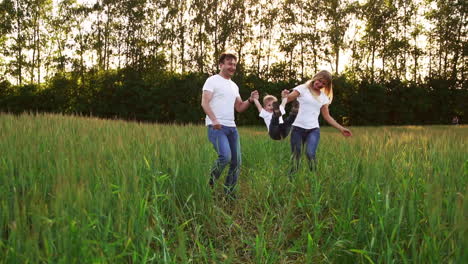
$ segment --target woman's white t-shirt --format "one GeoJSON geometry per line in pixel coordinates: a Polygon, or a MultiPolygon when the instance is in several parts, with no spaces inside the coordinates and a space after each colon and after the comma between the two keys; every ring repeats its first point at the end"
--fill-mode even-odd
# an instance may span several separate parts
{"type": "Polygon", "coordinates": [[[307,129],[318,128],[319,126],[318,118],[320,114],[320,110],[323,105],[331,103],[329,99],[322,91],[319,97],[315,98],[305,84],[303,84],[294,88],[294,90],[298,91],[300,94],[297,99],[299,103],[299,110],[295,122],[291,125],[307,129]]]}
{"type": "MultiPolygon", "coordinates": [[[[272,118],[273,112],[269,112],[262,108],[261,113],[260,111],[259,116],[263,118],[268,130],[269,130],[269,126],[271,122],[272,118]]],[[[283,115],[285,114],[285,110],[283,106],[281,105],[280,104],[279,108],[281,112],[282,116],[283,115]]],[[[280,124],[284,123],[281,115],[279,118],[279,122],[280,124]]]]}
{"type": "MultiPolygon", "coordinates": [[[[234,107],[236,98],[240,96],[238,87],[232,80],[223,78],[219,73],[208,78],[205,83],[203,87],[203,91],[209,91],[213,93],[213,96],[209,104],[219,123],[222,125],[230,127],[234,127],[236,126],[234,118],[234,107]]],[[[212,122],[206,114],[205,124],[207,126],[212,124],[212,122]]]]}

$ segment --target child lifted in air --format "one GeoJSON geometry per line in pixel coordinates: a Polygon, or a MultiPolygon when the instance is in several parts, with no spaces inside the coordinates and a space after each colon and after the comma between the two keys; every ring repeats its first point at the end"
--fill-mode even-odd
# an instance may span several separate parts
{"type": "Polygon", "coordinates": [[[280,104],[275,96],[271,95],[266,95],[263,99],[263,107],[260,103],[258,99],[254,99],[255,104],[259,112],[259,116],[263,118],[268,130],[270,137],[275,140],[281,140],[287,137],[291,129],[291,126],[295,120],[299,109],[299,103],[296,101],[292,102],[292,107],[289,115],[284,122],[282,117],[285,113],[285,107],[287,100],[287,90],[283,90],[281,94],[282,100],[280,104]]]}

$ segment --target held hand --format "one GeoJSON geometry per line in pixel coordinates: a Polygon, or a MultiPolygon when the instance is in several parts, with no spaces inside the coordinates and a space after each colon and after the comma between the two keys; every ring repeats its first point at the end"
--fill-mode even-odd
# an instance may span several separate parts
{"type": "Polygon", "coordinates": [[[281,96],[282,98],[286,98],[289,94],[290,93],[289,90],[285,89],[281,92],[281,96]]]}
{"type": "Polygon", "coordinates": [[[255,90],[251,92],[250,101],[257,100],[259,99],[259,94],[257,90],[255,90]]]}
{"type": "Polygon", "coordinates": [[[349,130],[345,128],[344,127],[341,131],[342,135],[346,137],[348,137],[352,136],[352,132],[349,130]]]}

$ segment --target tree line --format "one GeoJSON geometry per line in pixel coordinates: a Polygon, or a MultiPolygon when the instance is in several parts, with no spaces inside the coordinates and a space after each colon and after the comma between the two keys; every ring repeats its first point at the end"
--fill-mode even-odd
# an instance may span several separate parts
{"type": "MultiPolygon", "coordinates": [[[[4,0],[0,6],[0,110],[13,112],[32,111],[60,112],[161,122],[200,122],[203,114],[199,105],[201,88],[206,77],[217,72],[217,56],[227,50],[234,52],[240,58],[236,82],[247,95],[252,88],[277,95],[281,89],[294,87],[325,67],[335,74],[335,99],[331,108],[333,114],[352,125],[389,124],[426,124],[447,123],[453,115],[464,117],[467,99],[467,2],[460,0],[370,0],[362,1],[276,0],[272,1],[250,0],[97,0],[91,3],[84,3],[73,0],[4,0]]],[[[246,124],[257,123],[255,112],[239,115],[239,122],[246,124]]]]}

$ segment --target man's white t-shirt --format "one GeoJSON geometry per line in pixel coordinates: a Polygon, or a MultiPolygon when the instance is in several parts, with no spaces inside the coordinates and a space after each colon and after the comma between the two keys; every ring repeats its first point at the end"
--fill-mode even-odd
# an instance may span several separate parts
{"type": "MultiPolygon", "coordinates": [[[[213,96],[209,104],[219,123],[224,126],[232,127],[236,126],[234,118],[234,107],[236,98],[240,96],[238,87],[232,80],[223,78],[219,73],[208,78],[205,83],[203,87],[203,91],[209,91],[213,93],[213,96]]],[[[206,126],[210,125],[213,123],[207,115],[205,121],[206,126]]]]}
{"type": "MultiPolygon", "coordinates": [[[[273,112],[269,112],[262,108],[261,113],[260,111],[259,116],[263,118],[268,130],[269,130],[269,126],[271,122],[272,118],[273,112]]],[[[280,104],[279,108],[281,112],[282,116],[283,115],[285,114],[285,110],[283,106],[281,105],[280,104]]],[[[280,124],[284,123],[281,115],[279,118],[279,122],[280,124]]]]}
{"type": "Polygon", "coordinates": [[[300,93],[299,97],[297,99],[299,103],[299,110],[295,122],[291,125],[307,129],[318,128],[319,126],[318,118],[320,114],[320,110],[323,105],[331,103],[329,99],[322,91],[319,97],[315,98],[305,84],[301,84],[293,89],[296,90],[300,93]]]}

